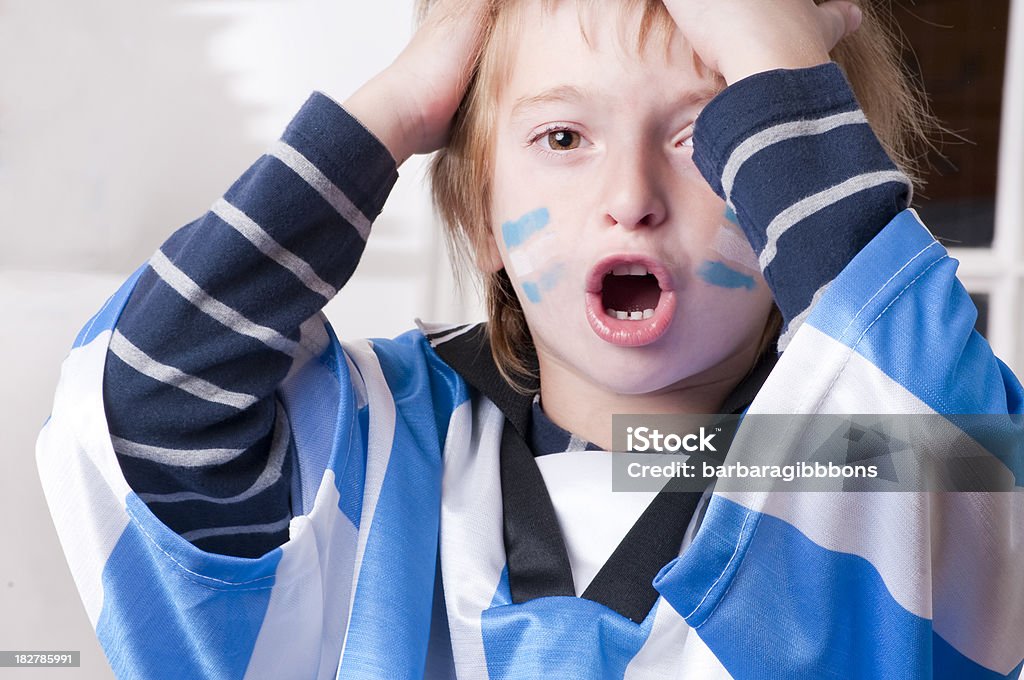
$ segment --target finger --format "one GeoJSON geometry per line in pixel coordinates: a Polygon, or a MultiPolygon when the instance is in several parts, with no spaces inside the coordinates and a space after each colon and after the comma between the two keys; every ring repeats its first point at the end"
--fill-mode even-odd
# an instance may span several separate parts
{"type": "Polygon", "coordinates": [[[846,0],[830,0],[817,6],[819,21],[828,50],[832,49],[844,38],[858,29],[862,23],[863,15],[859,7],[853,2],[846,0]]]}
{"type": "Polygon", "coordinates": [[[487,24],[487,15],[491,9],[491,0],[433,0],[429,2],[428,11],[413,40],[428,46],[439,53],[447,52],[469,62],[474,61],[480,45],[483,29],[487,24]]]}

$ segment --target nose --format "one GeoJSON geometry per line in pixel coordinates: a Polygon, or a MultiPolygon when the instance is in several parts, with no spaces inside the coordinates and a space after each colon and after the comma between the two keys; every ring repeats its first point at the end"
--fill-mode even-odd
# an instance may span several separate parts
{"type": "Polygon", "coordinates": [[[668,214],[667,201],[663,191],[667,174],[673,170],[659,161],[657,151],[636,147],[605,159],[603,186],[604,219],[608,226],[620,226],[630,230],[645,227],[654,227],[664,223],[668,214]]]}

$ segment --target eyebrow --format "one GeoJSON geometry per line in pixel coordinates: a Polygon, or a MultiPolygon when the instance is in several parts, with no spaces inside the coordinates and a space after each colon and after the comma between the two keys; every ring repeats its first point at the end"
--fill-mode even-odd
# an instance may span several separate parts
{"type": "MultiPolygon", "coordinates": [[[[559,85],[545,90],[535,95],[524,96],[517,99],[512,108],[511,117],[516,119],[529,109],[542,104],[551,103],[564,103],[581,100],[594,96],[588,91],[575,86],[567,85],[559,85]]],[[[713,98],[721,91],[722,87],[709,86],[702,88],[688,91],[675,103],[678,107],[683,108],[707,102],[713,98]]]]}
{"type": "Polygon", "coordinates": [[[511,115],[513,119],[522,115],[524,111],[541,104],[576,101],[585,99],[589,96],[586,91],[572,85],[560,85],[545,90],[535,95],[520,97],[512,107],[511,115]]]}

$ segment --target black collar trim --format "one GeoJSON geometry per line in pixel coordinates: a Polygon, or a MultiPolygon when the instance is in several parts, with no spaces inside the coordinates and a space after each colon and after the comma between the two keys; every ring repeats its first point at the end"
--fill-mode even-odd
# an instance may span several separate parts
{"type": "MultiPolygon", "coordinates": [[[[438,331],[425,333],[427,338],[439,356],[464,378],[469,385],[488,398],[503,412],[522,437],[528,437],[533,396],[516,392],[501,375],[493,361],[486,323],[451,327],[438,331]]],[[[529,384],[525,386],[536,392],[537,384],[529,384]]]]}

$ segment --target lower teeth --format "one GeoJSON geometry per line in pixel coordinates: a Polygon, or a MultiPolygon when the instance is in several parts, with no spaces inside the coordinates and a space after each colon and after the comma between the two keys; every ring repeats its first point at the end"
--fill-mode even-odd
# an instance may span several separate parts
{"type": "Polygon", "coordinates": [[[605,311],[608,316],[614,318],[621,320],[644,320],[652,318],[654,314],[654,309],[647,309],[642,311],[632,311],[630,312],[614,310],[610,308],[606,308],[605,311]]]}

